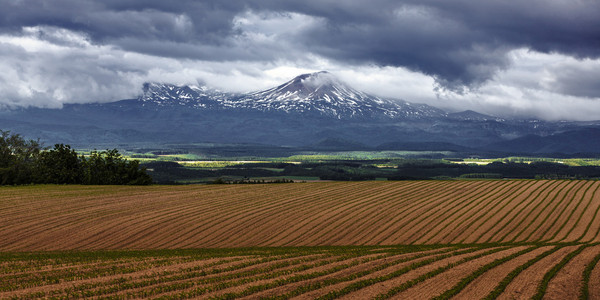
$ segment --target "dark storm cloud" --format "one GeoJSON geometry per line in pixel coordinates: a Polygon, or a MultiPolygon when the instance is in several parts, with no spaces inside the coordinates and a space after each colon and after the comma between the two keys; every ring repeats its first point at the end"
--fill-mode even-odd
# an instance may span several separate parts
{"type": "Polygon", "coordinates": [[[229,1],[109,1],[63,0],[50,1],[42,0],[31,0],[23,1],[6,0],[0,1],[5,9],[0,12],[0,22],[3,31],[18,31],[24,26],[54,26],[76,31],[81,31],[86,33],[97,42],[106,43],[125,37],[135,37],[141,39],[150,39],[187,42],[208,42],[217,43],[225,37],[231,34],[232,25],[231,20],[235,15],[244,10],[244,6],[233,7],[224,3],[229,1]]]}
{"type": "MultiPolygon", "coordinates": [[[[511,50],[525,48],[546,53],[560,53],[580,59],[600,57],[600,2],[593,0],[547,0],[513,1],[501,0],[479,1],[466,0],[346,1],[321,0],[285,1],[266,0],[232,1],[213,0],[195,1],[114,0],[102,1],[80,0],[0,0],[3,8],[0,12],[0,31],[18,34],[23,27],[46,26],[67,29],[85,34],[93,44],[114,46],[124,50],[164,57],[198,59],[210,61],[272,61],[287,55],[289,59],[301,52],[317,54],[344,64],[374,64],[384,66],[401,66],[430,75],[442,86],[456,90],[483,84],[501,70],[507,68],[511,62],[507,55],[511,50]],[[272,43],[263,44],[247,37],[245,29],[234,24],[235,17],[249,11],[256,13],[296,13],[319,19],[319,24],[301,29],[290,28],[289,34],[278,35],[272,43]]],[[[577,88],[572,85],[560,89],[570,94],[577,88]]],[[[593,88],[588,88],[586,93],[594,97],[600,96],[593,88]]]]}
{"type": "Polygon", "coordinates": [[[595,65],[595,68],[579,68],[571,66],[564,67],[557,71],[558,76],[554,85],[553,86],[553,90],[559,93],[581,97],[592,98],[600,96],[600,65],[595,65]]]}
{"type": "Polygon", "coordinates": [[[444,0],[409,1],[400,2],[393,1],[325,3],[311,2],[302,7],[287,6],[289,9],[325,18],[327,26],[316,28],[306,33],[304,43],[313,51],[332,58],[374,62],[382,65],[405,66],[433,76],[446,86],[478,84],[488,80],[497,70],[507,67],[506,52],[519,48],[526,48],[545,53],[560,53],[580,58],[600,58],[600,2],[592,0],[571,1],[559,0],[508,1],[504,0],[481,1],[461,0],[450,1],[444,0]]]}

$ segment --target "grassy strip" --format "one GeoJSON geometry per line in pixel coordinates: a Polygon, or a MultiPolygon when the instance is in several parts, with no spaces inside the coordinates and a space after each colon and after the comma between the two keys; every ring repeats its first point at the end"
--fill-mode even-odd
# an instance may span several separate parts
{"type": "MultiPolygon", "coordinates": [[[[369,191],[363,196],[356,197],[357,199],[351,202],[346,202],[344,212],[341,212],[324,222],[319,222],[318,226],[311,228],[314,232],[307,232],[302,236],[310,236],[310,239],[305,239],[304,242],[318,241],[325,237],[329,236],[329,242],[332,238],[331,233],[333,233],[339,228],[343,228],[348,231],[352,226],[347,225],[349,222],[358,227],[364,226],[366,229],[370,226],[365,226],[364,222],[370,221],[374,217],[381,216],[377,211],[373,212],[374,208],[384,209],[384,204],[393,205],[393,200],[400,195],[408,194],[409,188],[403,189],[391,189],[379,191],[369,191]],[[361,220],[362,224],[357,224],[357,220],[361,220]],[[367,213],[371,210],[371,216],[367,213]]],[[[337,236],[333,236],[338,240],[344,237],[344,231],[338,231],[337,236]]]]}
{"type": "MultiPolygon", "coordinates": [[[[546,210],[546,209],[550,204],[554,204],[555,200],[558,201],[546,215],[543,219],[538,225],[528,236],[524,241],[529,241],[535,234],[550,218],[555,211],[560,207],[567,197],[575,187],[579,185],[579,182],[576,182],[569,187],[565,192],[560,200],[556,200],[560,192],[556,194],[554,198],[551,201],[540,213],[546,210]]],[[[558,219],[558,218],[554,218],[554,222],[544,232],[540,232],[540,238],[537,239],[536,242],[540,242],[542,238],[551,228],[558,219]]]]}
{"type": "MultiPolygon", "coordinates": [[[[425,192],[425,197],[413,202],[402,208],[402,210],[396,212],[396,216],[394,218],[387,222],[386,227],[381,230],[369,240],[364,243],[365,244],[371,243],[376,236],[379,236],[390,229],[393,229],[385,236],[378,238],[379,242],[391,243],[393,244],[406,242],[403,240],[398,241],[399,237],[396,233],[401,232],[406,232],[405,227],[409,226],[409,228],[416,226],[423,218],[419,219],[419,217],[423,217],[424,211],[426,212],[437,208],[438,212],[441,206],[448,200],[452,198],[455,192],[454,190],[449,188],[439,192],[435,188],[431,187],[423,191],[432,190],[437,191],[428,195],[425,192]]],[[[472,186],[476,186],[478,182],[471,182],[460,185],[464,188],[468,188],[472,186]]]]}
{"type": "MultiPolygon", "coordinates": [[[[295,216],[298,217],[308,216],[314,218],[310,220],[318,219],[321,214],[325,211],[334,210],[343,205],[349,205],[348,210],[352,210],[352,208],[361,203],[363,198],[368,196],[374,193],[378,193],[378,190],[382,189],[382,186],[376,184],[364,182],[354,188],[346,188],[346,196],[349,202],[340,201],[340,194],[334,195],[337,197],[322,197],[316,193],[315,197],[320,201],[310,201],[310,200],[299,203],[295,216]],[[306,213],[300,213],[300,210],[304,211],[306,213]],[[326,207],[322,207],[325,203],[326,207]],[[320,213],[315,213],[317,211],[320,213]]],[[[249,216],[253,222],[249,224],[239,224],[240,229],[244,227],[244,226],[253,227],[260,222],[265,222],[257,216],[249,216]]],[[[304,230],[305,234],[299,235],[286,243],[292,245],[297,241],[315,235],[313,234],[308,234],[304,230]]],[[[268,212],[262,212],[261,216],[268,216],[268,218],[277,218],[278,215],[268,212]]],[[[321,222],[308,222],[308,224],[317,223],[315,226],[308,230],[312,230],[317,227],[324,227],[325,225],[321,222]]],[[[279,240],[284,240],[288,238],[290,234],[279,237],[279,240]]],[[[291,234],[300,231],[300,228],[303,228],[307,225],[303,225],[295,231],[289,232],[291,234]]],[[[273,244],[270,238],[263,241],[269,244],[273,244]]],[[[301,223],[290,220],[287,220],[292,224],[301,224],[301,223]]],[[[329,221],[334,222],[332,217],[329,221]]],[[[235,243],[236,239],[231,242],[235,243]]],[[[306,240],[301,241],[306,243],[306,240]]],[[[282,212],[276,212],[280,214],[282,212]]]]}
{"type": "Polygon", "coordinates": [[[459,293],[470,283],[477,278],[482,275],[489,270],[504,263],[534,250],[539,247],[530,247],[509,256],[502,258],[496,260],[488,264],[483,266],[468,276],[464,278],[457,284],[454,287],[440,295],[433,298],[435,300],[449,299],[453,297],[459,293]]]}
{"type": "MultiPolygon", "coordinates": [[[[482,202],[479,202],[470,209],[464,211],[458,216],[456,216],[452,222],[446,222],[445,225],[436,232],[430,236],[427,240],[421,242],[425,244],[432,243],[432,239],[437,239],[438,244],[440,240],[439,238],[440,233],[447,229],[447,228],[452,227],[451,232],[456,229],[462,227],[460,226],[470,218],[468,217],[462,217],[466,214],[472,209],[478,206],[482,202]],[[458,224],[454,224],[454,220],[461,220],[458,224]]],[[[471,204],[476,201],[481,199],[481,195],[488,195],[493,192],[499,189],[501,187],[494,182],[490,181],[488,184],[481,188],[474,191],[472,196],[466,199],[478,198],[476,200],[472,200],[471,204]]],[[[432,228],[426,232],[428,233],[434,228],[432,228]]],[[[425,238],[426,234],[421,235],[425,238]]]]}
{"type": "MultiPolygon", "coordinates": [[[[171,281],[210,275],[217,274],[228,271],[235,271],[237,266],[245,267],[264,262],[274,260],[277,258],[263,258],[249,263],[244,263],[229,267],[220,269],[218,268],[208,270],[192,268],[192,272],[170,276],[165,276],[159,275],[159,278],[151,278],[141,281],[132,281],[132,277],[123,277],[107,282],[102,282],[91,284],[86,284],[74,285],[65,289],[49,291],[45,296],[54,296],[66,293],[72,297],[95,297],[118,292],[130,289],[146,287],[162,283],[167,283],[171,281]],[[94,289],[101,286],[101,289],[94,289]]],[[[173,273],[171,272],[163,272],[166,273],[173,273]]]]}
{"type": "MultiPolygon", "coordinates": [[[[492,218],[497,217],[500,213],[504,211],[505,207],[512,203],[515,199],[514,195],[520,194],[526,191],[535,184],[535,181],[531,181],[528,185],[522,184],[517,185],[513,187],[509,190],[504,192],[500,197],[492,199],[486,199],[491,202],[497,202],[491,208],[487,209],[481,217],[476,219],[477,221],[488,215],[487,218],[476,227],[472,234],[474,235],[477,231],[481,228],[485,229],[485,225],[489,223],[492,218]]],[[[494,230],[498,223],[495,223],[492,227],[480,233],[476,238],[471,241],[477,242],[481,239],[492,230],[494,230]]],[[[482,243],[487,243],[493,238],[493,234],[488,240],[482,243]]],[[[504,221],[504,216],[499,219],[504,221]]],[[[463,241],[467,240],[466,237],[463,241]]],[[[481,210],[483,211],[483,207],[481,210]]]]}
{"type": "MultiPolygon", "coordinates": [[[[321,300],[326,299],[334,299],[371,285],[381,282],[389,280],[402,275],[410,271],[430,264],[440,260],[454,256],[473,252],[482,249],[480,248],[473,248],[467,250],[448,254],[429,259],[414,263],[409,266],[405,267],[386,275],[374,278],[362,280],[351,284],[340,290],[332,291],[327,294],[317,298],[321,300]]],[[[499,251],[503,249],[497,249],[492,251],[499,251]]]]}
{"type": "MultiPolygon", "coordinates": [[[[365,240],[361,243],[364,245],[379,243],[391,237],[394,233],[398,231],[397,229],[393,231],[391,229],[395,228],[399,222],[404,221],[413,209],[415,206],[417,210],[422,206],[428,205],[432,199],[436,198],[443,199],[452,192],[448,191],[445,193],[427,195],[427,191],[435,190],[440,187],[444,187],[444,183],[442,181],[434,182],[429,182],[424,186],[419,186],[411,196],[404,198],[396,203],[397,207],[398,207],[384,225],[379,227],[374,228],[365,235],[365,240]],[[392,231],[385,236],[381,237],[386,231],[392,231]]],[[[406,222],[413,221],[411,219],[406,222]]]]}
{"type": "Polygon", "coordinates": [[[572,259],[577,255],[581,253],[585,249],[591,245],[581,245],[578,249],[570,253],[566,256],[557,264],[549,271],[544,275],[543,279],[538,286],[536,293],[531,299],[537,300],[541,300],[545,293],[549,283],[564,266],[572,259]]]}
{"type": "MultiPolygon", "coordinates": [[[[269,283],[251,286],[240,292],[236,293],[226,293],[222,295],[210,297],[214,299],[233,299],[276,287],[292,283],[310,279],[330,274],[368,261],[377,259],[376,257],[371,259],[359,260],[342,265],[336,266],[323,271],[319,271],[306,274],[298,274],[287,278],[279,279],[269,283]]],[[[184,291],[177,294],[159,297],[159,299],[172,299],[195,298],[208,292],[212,292],[222,290],[226,288],[238,286],[247,283],[260,280],[273,278],[284,274],[270,274],[260,278],[254,277],[249,279],[232,282],[220,282],[214,286],[202,287],[189,291],[184,291]]],[[[293,272],[286,272],[286,274],[295,273],[293,272]]],[[[298,270],[295,272],[302,271],[304,270],[298,270]]],[[[144,297],[144,295],[135,295],[140,296],[144,297]]],[[[306,270],[313,267],[309,267],[306,270]]]]}
{"type": "Polygon", "coordinates": [[[264,298],[267,299],[287,299],[315,290],[339,283],[354,280],[396,265],[428,256],[444,255],[457,249],[453,248],[450,248],[440,252],[421,254],[380,265],[368,270],[362,271],[343,277],[337,277],[315,282],[301,286],[285,294],[264,298]]]}
{"type": "MultiPolygon", "coordinates": [[[[595,185],[596,185],[596,187],[593,191],[591,196],[588,201],[586,205],[583,209],[581,214],[577,219],[575,223],[567,233],[566,233],[564,238],[559,241],[565,241],[579,224],[583,218],[586,212],[593,201],[593,196],[596,192],[598,188],[598,184],[595,182],[587,189],[583,196],[585,199],[585,196],[588,192],[591,187],[595,185]]],[[[567,218],[570,219],[570,218],[571,217],[567,218]]],[[[592,223],[591,220],[590,223],[592,223]]]]}
{"type": "Polygon", "coordinates": [[[501,294],[512,281],[516,277],[524,270],[542,259],[547,256],[557,251],[564,246],[558,246],[545,252],[530,260],[512,271],[498,284],[494,290],[487,295],[484,299],[488,300],[495,299],[501,294]]]}
{"type": "Polygon", "coordinates": [[[589,283],[591,274],[594,269],[600,260],[600,254],[599,254],[594,257],[594,258],[586,267],[584,270],[583,275],[583,284],[581,288],[581,292],[579,296],[579,299],[589,299],[589,283]]]}
{"type": "Polygon", "coordinates": [[[325,237],[330,236],[324,243],[334,243],[348,235],[349,231],[353,230],[353,227],[364,228],[357,236],[365,236],[365,233],[370,232],[369,228],[377,228],[380,226],[373,226],[387,216],[394,215],[399,203],[409,202],[409,194],[413,199],[417,197],[413,191],[420,188],[416,185],[414,186],[407,186],[402,189],[398,189],[390,190],[362,199],[362,207],[355,209],[349,208],[348,213],[332,222],[324,225],[322,230],[311,235],[310,241],[318,241],[325,237]],[[323,232],[329,225],[334,225],[334,228],[329,228],[327,231],[323,232]],[[338,228],[344,228],[340,231],[337,231],[337,235],[332,235],[338,228]],[[358,224],[357,220],[362,220],[358,224]]]}
{"type": "Polygon", "coordinates": [[[404,291],[414,286],[419,283],[431,278],[448,270],[455,267],[472,260],[486,256],[507,249],[505,248],[499,248],[488,251],[472,256],[464,258],[457,262],[445,265],[411,280],[391,289],[386,293],[379,294],[373,299],[387,299],[404,291]]]}
{"type": "MultiPolygon", "coordinates": [[[[120,274],[125,274],[135,271],[192,260],[234,256],[254,257],[258,259],[254,263],[271,261],[274,257],[289,258],[313,254],[330,255],[344,255],[352,254],[352,256],[378,253],[397,254],[434,249],[438,246],[390,246],[386,247],[378,246],[346,246],[338,247],[251,248],[225,249],[175,250],[135,251],[95,251],[52,253],[3,253],[6,263],[17,265],[29,265],[33,263],[36,269],[44,268],[50,265],[54,266],[58,262],[63,263],[68,261],[71,268],[43,272],[44,276],[38,276],[23,279],[26,286],[36,286],[74,280],[120,274]],[[103,264],[109,264],[105,259],[111,261],[135,258],[136,267],[132,270],[130,265],[109,268],[106,273],[94,268],[80,269],[76,262],[85,263],[105,260],[103,264]],[[154,260],[156,256],[165,257],[165,259],[154,260]],[[40,256],[41,261],[35,258],[40,256]]],[[[142,279],[152,279],[157,283],[167,282],[171,280],[180,280],[193,277],[219,273],[241,267],[249,267],[248,263],[242,263],[242,265],[232,266],[226,269],[206,270],[202,267],[185,268],[185,275],[180,272],[159,272],[159,279],[154,279],[155,275],[139,277],[142,279]]],[[[11,274],[12,266],[8,273],[0,273],[0,290],[18,290],[24,286],[15,286],[16,282],[11,274]]],[[[72,288],[78,291],[82,291],[94,287],[87,284],[72,288]]],[[[25,276],[34,275],[40,273],[36,272],[25,276]]],[[[116,280],[115,284],[124,285],[116,280]]],[[[55,290],[51,293],[61,293],[55,290]]]]}
{"type": "MultiPolygon", "coordinates": [[[[583,202],[585,194],[586,194],[593,184],[591,181],[587,183],[592,183],[587,186],[583,192],[582,196],[578,198],[577,194],[585,187],[585,185],[579,188],[575,191],[573,195],[573,201],[576,197],[579,199],[575,207],[571,211],[566,219],[550,238],[548,238],[543,242],[549,242],[553,240],[562,230],[566,225],[582,202],[583,202]]],[[[554,219],[554,221],[549,228],[548,231],[550,231],[567,210],[569,206],[568,203],[563,209],[559,215],[559,216],[554,219]]],[[[565,199],[567,195],[566,194],[565,199]]]]}
{"type": "Polygon", "coordinates": [[[442,223],[437,221],[442,218],[447,221],[452,217],[452,221],[446,222],[437,232],[429,237],[424,243],[428,242],[432,239],[438,237],[438,233],[451,225],[455,228],[457,228],[465,221],[465,217],[459,224],[454,225],[454,222],[459,219],[465,214],[481,203],[481,195],[491,190],[494,191],[494,186],[492,182],[483,187],[457,198],[457,200],[449,202],[444,205],[444,209],[446,212],[453,210],[452,214],[447,215],[443,212],[432,218],[429,218],[429,222],[420,227],[429,229],[422,233],[418,232],[413,233],[410,237],[405,240],[410,241],[411,244],[416,244],[419,239],[426,236],[442,223]],[[450,208],[449,205],[458,200],[460,202],[450,208]],[[414,241],[413,237],[420,235],[414,241]]]}
{"type": "MultiPolygon", "coordinates": [[[[261,244],[268,246],[275,246],[287,244],[290,245],[299,238],[300,238],[306,234],[300,235],[295,238],[288,240],[291,234],[298,232],[308,232],[304,228],[310,225],[319,215],[315,211],[323,212],[323,210],[332,210],[339,206],[341,202],[333,205],[330,202],[339,197],[338,190],[342,193],[349,190],[353,191],[356,187],[360,187],[360,185],[354,185],[350,186],[340,185],[335,191],[337,192],[333,194],[333,190],[327,190],[322,193],[315,193],[311,195],[311,198],[307,198],[305,201],[299,202],[299,206],[297,209],[293,208],[295,212],[295,216],[291,219],[288,218],[288,223],[293,225],[277,233],[261,244]]],[[[351,195],[356,195],[356,193],[352,194],[346,192],[345,196],[352,200],[351,195]]],[[[273,216],[268,217],[273,219],[273,216]]]]}
{"type": "MultiPolygon", "coordinates": [[[[243,193],[244,196],[236,201],[236,197],[224,197],[223,204],[215,208],[230,212],[225,218],[218,214],[208,213],[209,218],[200,217],[199,219],[205,219],[201,224],[194,224],[184,231],[178,234],[179,236],[194,235],[203,235],[205,239],[211,240],[211,247],[214,247],[233,235],[227,233],[220,230],[235,230],[231,228],[225,229],[234,222],[246,222],[249,220],[259,220],[260,214],[271,214],[280,210],[287,205],[289,207],[301,207],[303,203],[313,198],[321,192],[329,192],[337,190],[337,188],[326,189],[327,187],[319,187],[307,193],[299,193],[289,186],[284,190],[277,194],[273,194],[270,187],[259,189],[270,197],[264,197],[256,201],[255,197],[248,196],[248,192],[243,193]],[[204,228],[198,232],[193,228],[204,228]],[[295,197],[289,197],[289,195],[295,195],[295,197]],[[237,206],[232,206],[232,204],[237,204],[237,206]],[[219,228],[216,230],[211,230],[215,228],[219,228]]],[[[252,228],[243,225],[241,228],[252,228]]],[[[252,188],[250,195],[252,191],[257,192],[252,188]]]]}
{"type": "MultiPolygon", "coordinates": [[[[591,220],[586,227],[585,232],[581,234],[581,235],[576,241],[578,242],[582,240],[587,234],[591,227],[594,222],[593,222],[596,218],[600,210],[600,205],[598,205],[593,216],[591,220]]],[[[593,192],[591,201],[594,201],[596,194],[600,188],[598,188],[593,192]]]]}
{"type": "MultiPolygon", "coordinates": [[[[507,237],[520,228],[537,209],[550,197],[550,195],[559,193],[565,186],[561,186],[566,182],[564,181],[554,181],[551,185],[545,187],[543,191],[536,195],[536,199],[539,199],[536,205],[528,210],[525,216],[516,224],[512,229],[499,239],[506,242],[507,237]]],[[[541,210],[526,226],[522,226],[522,229],[515,234],[514,237],[507,243],[512,243],[516,241],[519,237],[522,234],[528,229],[531,224],[533,224],[541,212],[541,210]]],[[[531,202],[535,204],[535,201],[531,202]]]]}
{"type": "MultiPolygon", "coordinates": [[[[518,212],[516,213],[490,236],[484,243],[489,243],[507,227],[510,225],[514,225],[513,221],[524,211],[526,207],[528,207],[533,203],[535,198],[539,196],[549,185],[550,181],[546,181],[541,184],[532,191],[528,195],[525,200],[521,200],[521,203],[526,203],[524,207],[519,208],[519,204],[516,205],[500,219],[504,220],[512,213],[518,209],[518,212]],[[527,199],[533,199],[528,204],[527,199]]],[[[496,240],[502,242],[503,241],[503,237],[496,240]]]]}
{"type": "MultiPolygon", "coordinates": [[[[392,202],[392,205],[398,205],[401,203],[412,203],[411,199],[421,199],[417,197],[420,193],[416,196],[414,192],[411,196],[411,191],[418,190],[425,190],[424,187],[431,183],[428,182],[419,182],[418,184],[404,185],[401,189],[397,189],[392,191],[394,195],[404,195],[397,202],[393,203],[394,199],[388,200],[384,203],[392,202]]],[[[344,226],[342,225],[357,218],[351,218],[351,213],[346,213],[343,217],[346,217],[345,221],[336,226],[344,226]]],[[[317,224],[312,226],[309,230],[317,230],[322,225],[317,224]]],[[[390,194],[392,193],[383,193],[378,195],[385,195],[385,199],[391,198],[390,194]]],[[[370,205],[367,204],[368,208],[377,205],[377,201],[373,201],[370,205]]],[[[353,207],[344,208],[344,211],[351,211],[353,207]]],[[[311,235],[310,231],[305,231],[303,235],[311,235]]],[[[365,205],[361,199],[357,204],[365,205]]],[[[329,225],[333,223],[332,220],[325,225],[329,225]]],[[[396,211],[396,215],[401,213],[400,211],[396,211]]],[[[375,237],[375,235],[371,235],[371,239],[375,237]]],[[[382,216],[379,214],[375,214],[375,216],[382,216]]],[[[342,217],[338,217],[340,218],[335,219],[336,221],[342,217]]],[[[365,241],[364,244],[368,243],[368,241],[365,241]]],[[[387,211],[395,211],[390,209],[387,211]]],[[[325,235],[322,232],[321,236],[325,235]]],[[[357,201],[351,202],[353,203],[357,201]]],[[[368,226],[364,228],[368,228],[368,226]]]]}
{"type": "MultiPolygon", "coordinates": [[[[19,275],[8,275],[0,277],[0,292],[12,291],[31,287],[55,284],[62,282],[68,282],[85,279],[116,275],[121,275],[143,270],[153,267],[158,267],[170,264],[161,263],[167,260],[161,260],[150,263],[141,262],[110,266],[103,266],[96,268],[91,267],[85,268],[75,267],[71,267],[64,269],[44,271],[19,275]]],[[[176,261],[172,263],[178,263],[176,261]]]]}
{"type": "MultiPolygon", "coordinates": [[[[502,201],[508,197],[500,198],[504,195],[508,194],[509,196],[513,194],[515,189],[521,188],[519,184],[510,185],[507,183],[502,185],[502,189],[493,194],[489,196],[485,195],[484,199],[488,202],[485,206],[480,209],[483,213],[478,216],[477,218],[473,218],[470,222],[465,228],[473,228],[470,233],[457,243],[463,243],[472,236],[494,216],[494,213],[490,214],[487,218],[483,219],[489,212],[493,211],[495,207],[499,205],[502,201]],[[474,226],[478,222],[480,223],[475,228],[474,226]]],[[[474,241],[478,240],[478,239],[487,232],[482,232],[474,241]]],[[[457,238],[461,236],[459,235],[457,238]]]]}

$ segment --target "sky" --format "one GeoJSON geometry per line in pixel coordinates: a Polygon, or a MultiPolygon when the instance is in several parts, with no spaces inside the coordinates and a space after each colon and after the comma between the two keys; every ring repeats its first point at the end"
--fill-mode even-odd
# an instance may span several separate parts
{"type": "Polygon", "coordinates": [[[135,97],[140,94],[144,82],[205,85],[232,92],[247,92],[271,88],[303,73],[327,70],[356,89],[379,96],[433,105],[451,111],[473,110],[497,116],[533,117],[549,120],[600,120],[600,0],[594,0],[403,0],[302,0],[246,0],[161,1],[153,0],[0,0],[0,108],[37,107],[59,108],[66,103],[110,102],[135,97]]]}

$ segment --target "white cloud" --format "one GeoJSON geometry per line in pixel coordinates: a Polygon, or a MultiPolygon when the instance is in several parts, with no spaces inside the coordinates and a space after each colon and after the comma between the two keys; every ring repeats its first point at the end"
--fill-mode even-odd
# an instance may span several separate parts
{"type": "MultiPolygon", "coordinates": [[[[600,120],[600,98],[594,96],[600,94],[600,60],[580,60],[560,54],[545,54],[524,49],[509,52],[510,63],[506,69],[497,72],[494,77],[477,88],[462,94],[446,90],[436,90],[434,78],[402,67],[396,67],[345,63],[329,59],[292,47],[293,36],[285,36],[293,27],[304,28],[319,25],[320,19],[299,14],[257,14],[249,11],[235,19],[237,28],[242,34],[234,38],[229,46],[234,45],[237,51],[246,46],[250,51],[269,46],[274,53],[290,49],[278,59],[264,60],[222,60],[214,61],[157,56],[128,51],[116,46],[95,44],[83,33],[51,27],[28,27],[18,34],[0,34],[0,106],[11,107],[26,106],[59,107],[64,103],[106,102],[135,97],[140,93],[143,82],[162,82],[182,85],[202,82],[226,91],[245,92],[270,88],[303,73],[328,70],[356,89],[380,96],[428,104],[455,111],[470,109],[498,116],[535,116],[547,119],[600,120]]],[[[177,24],[183,31],[189,26],[187,17],[182,15],[177,24]]],[[[214,51],[225,50],[212,45],[214,51]]]]}
{"type": "Polygon", "coordinates": [[[600,77],[590,76],[590,72],[595,72],[599,75],[600,60],[578,60],[571,57],[559,54],[546,54],[524,49],[519,49],[511,52],[509,56],[512,62],[509,68],[498,72],[494,78],[475,90],[463,95],[445,91],[440,92],[438,101],[432,101],[431,104],[455,110],[467,108],[494,115],[507,116],[536,117],[551,120],[600,120],[600,97],[584,97],[572,89],[577,87],[576,82],[580,82],[582,87],[590,89],[594,85],[599,90],[600,77]]]}

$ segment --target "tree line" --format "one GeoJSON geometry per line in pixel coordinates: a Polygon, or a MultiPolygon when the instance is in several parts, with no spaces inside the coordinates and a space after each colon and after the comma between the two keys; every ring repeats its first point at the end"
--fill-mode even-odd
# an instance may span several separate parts
{"type": "Polygon", "coordinates": [[[152,183],[152,178],[147,174],[145,169],[140,167],[138,161],[128,161],[119,153],[117,149],[101,151],[92,151],[89,156],[79,155],[69,145],[61,144],[56,144],[53,149],[44,149],[38,140],[26,140],[20,135],[0,130],[0,185],[45,184],[73,184],[96,185],[147,185],[152,183]]]}

